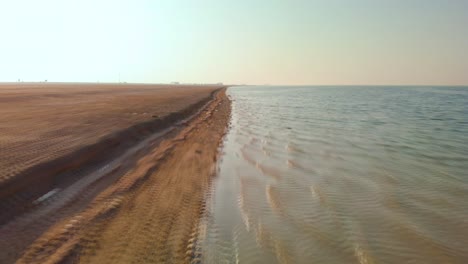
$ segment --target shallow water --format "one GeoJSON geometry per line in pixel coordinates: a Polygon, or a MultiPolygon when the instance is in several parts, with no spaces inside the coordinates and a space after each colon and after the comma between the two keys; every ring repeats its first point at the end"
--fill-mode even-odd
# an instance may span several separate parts
{"type": "Polygon", "coordinates": [[[197,244],[204,263],[468,263],[468,87],[234,87],[227,91],[232,100],[232,118],[230,128],[225,140],[218,174],[208,199],[208,209],[200,227],[200,236],[197,244]]]}

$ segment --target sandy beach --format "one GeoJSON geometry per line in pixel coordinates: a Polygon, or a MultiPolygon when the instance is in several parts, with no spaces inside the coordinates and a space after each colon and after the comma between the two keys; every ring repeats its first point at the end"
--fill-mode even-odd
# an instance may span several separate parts
{"type": "Polygon", "coordinates": [[[230,103],[222,86],[207,86],[108,84],[0,84],[0,91],[0,223],[0,263],[48,263],[93,262],[125,263],[132,262],[186,262],[196,257],[191,250],[197,231],[198,220],[204,209],[204,196],[214,174],[218,147],[225,132],[230,112],[230,103]]]}

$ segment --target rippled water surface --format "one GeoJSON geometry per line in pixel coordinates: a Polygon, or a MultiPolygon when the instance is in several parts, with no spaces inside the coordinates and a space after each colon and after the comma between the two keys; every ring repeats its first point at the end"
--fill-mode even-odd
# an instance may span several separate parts
{"type": "Polygon", "coordinates": [[[208,210],[200,228],[199,248],[204,263],[468,263],[468,87],[234,87],[227,91],[233,102],[231,126],[225,140],[218,174],[208,201],[208,210]]]}

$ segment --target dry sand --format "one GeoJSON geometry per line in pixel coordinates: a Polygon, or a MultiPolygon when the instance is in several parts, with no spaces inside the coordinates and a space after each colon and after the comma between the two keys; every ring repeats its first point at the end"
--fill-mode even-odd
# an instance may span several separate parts
{"type": "Polygon", "coordinates": [[[191,249],[199,217],[203,210],[204,196],[214,172],[218,145],[225,131],[230,112],[230,103],[224,91],[214,86],[171,87],[140,85],[65,85],[56,84],[39,87],[10,87],[0,84],[0,147],[2,151],[0,155],[0,209],[2,213],[0,219],[0,263],[17,262],[24,263],[93,262],[125,263],[132,262],[186,262],[194,258],[191,249]]]}

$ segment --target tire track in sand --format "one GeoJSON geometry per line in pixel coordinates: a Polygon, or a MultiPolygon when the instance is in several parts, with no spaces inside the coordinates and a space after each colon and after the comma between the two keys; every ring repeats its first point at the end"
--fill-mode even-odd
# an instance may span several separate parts
{"type": "Polygon", "coordinates": [[[83,211],[56,224],[34,242],[17,263],[48,263],[71,262],[96,263],[188,263],[192,257],[191,244],[198,226],[199,219],[203,210],[205,193],[208,189],[214,172],[218,146],[225,132],[230,113],[230,103],[223,90],[218,93],[213,101],[174,138],[163,140],[159,146],[139,160],[134,168],[113,185],[104,191],[83,211]]]}

